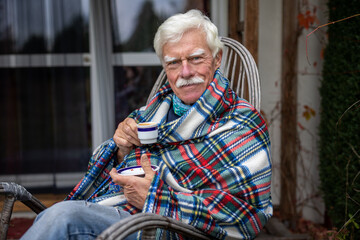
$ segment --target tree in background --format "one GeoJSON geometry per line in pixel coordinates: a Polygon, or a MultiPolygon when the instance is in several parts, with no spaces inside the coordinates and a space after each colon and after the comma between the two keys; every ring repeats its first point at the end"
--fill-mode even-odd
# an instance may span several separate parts
{"type": "Polygon", "coordinates": [[[360,16],[354,16],[360,13],[360,0],[348,0],[345,5],[342,0],[328,0],[329,22],[337,22],[328,26],[328,42],[324,57],[323,78],[320,91],[321,97],[321,121],[319,129],[320,139],[320,167],[321,189],[323,193],[327,212],[333,225],[339,230],[340,238],[360,239],[360,231],[359,227],[360,217],[360,103],[360,16]],[[341,19],[346,19],[346,21],[337,21],[341,19]]]}

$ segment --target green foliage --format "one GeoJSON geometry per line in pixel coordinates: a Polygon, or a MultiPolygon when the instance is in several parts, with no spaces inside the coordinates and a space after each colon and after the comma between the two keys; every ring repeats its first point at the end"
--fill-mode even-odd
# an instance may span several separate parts
{"type": "MultiPolygon", "coordinates": [[[[320,136],[320,169],[321,187],[328,213],[333,223],[339,229],[346,229],[346,239],[360,239],[360,232],[357,225],[360,221],[360,214],[355,214],[360,208],[360,178],[359,174],[360,168],[360,90],[360,17],[358,16],[329,25],[328,32],[329,40],[325,52],[322,84],[320,90],[321,98],[321,119],[319,132],[320,136]],[[351,217],[351,224],[345,224],[349,219],[349,213],[351,217]]],[[[329,22],[340,20],[358,14],[360,9],[360,0],[348,0],[345,5],[342,0],[328,0],[329,12],[329,22]]]]}

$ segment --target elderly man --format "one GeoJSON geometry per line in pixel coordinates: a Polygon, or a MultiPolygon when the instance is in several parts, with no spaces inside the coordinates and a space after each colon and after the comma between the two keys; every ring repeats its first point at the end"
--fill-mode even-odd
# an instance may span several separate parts
{"type": "MultiPolygon", "coordinates": [[[[25,234],[24,239],[38,239],[45,233],[46,239],[55,238],[60,239],[68,237],[78,239],[95,237],[112,224],[127,216],[141,212],[151,212],[171,217],[192,225],[218,239],[253,239],[272,215],[270,192],[271,166],[270,159],[270,143],[266,125],[259,113],[247,102],[239,97],[230,89],[228,80],[223,77],[219,71],[222,55],[222,44],[219,39],[215,25],[198,11],[192,10],[184,14],[179,14],[169,18],[159,27],[154,40],[155,51],[160,58],[167,75],[168,82],[162,87],[147,106],[131,113],[127,119],[120,123],[112,139],[103,144],[94,154],[90,162],[87,174],[68,197],[67,201],[55,205],[39,215],[31,229],[25,234]],[[155,144],[141,145],[137,133],[137,123],[150,121],[159,123],[159,136],[155,144]],[[142,164],[146,177],[124,176],[117,173],[120,168],[142,164]],[[149,165],[157,165],[160,169],[155,173],[149,165]]],[[[156,238],[171,237],[171,233],[158,232],[156,238]]]]}

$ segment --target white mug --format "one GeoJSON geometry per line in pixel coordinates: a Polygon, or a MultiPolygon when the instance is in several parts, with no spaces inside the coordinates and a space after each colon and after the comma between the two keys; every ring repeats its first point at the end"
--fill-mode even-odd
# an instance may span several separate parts
{"type": "Polygon", "coordinates": [[[143,122],[145,123],[140,123],[137,125],[138,129],[138,138],[139,138],[141,143],[144,144],[150,144],[155,143],[157,142],[158,132],[158,123],[154,122],[143,122]]]}

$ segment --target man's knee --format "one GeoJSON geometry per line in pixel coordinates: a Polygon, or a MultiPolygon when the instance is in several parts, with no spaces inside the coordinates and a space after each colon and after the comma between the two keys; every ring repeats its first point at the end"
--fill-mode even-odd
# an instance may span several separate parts
{"type": "Polygon", "coordinates": [[[81,201],[64,201],[55,204],[47,209],[40,213],[38,217],[40,219],[44,217],[46,218],[46,221],[55,221],[59,223],[59,221],[65,221],[73,219],[74,220],[78,216],[82,216],[81,212],[84,211],[86,202],[81,201]]]}

